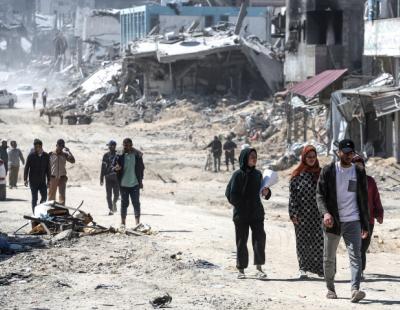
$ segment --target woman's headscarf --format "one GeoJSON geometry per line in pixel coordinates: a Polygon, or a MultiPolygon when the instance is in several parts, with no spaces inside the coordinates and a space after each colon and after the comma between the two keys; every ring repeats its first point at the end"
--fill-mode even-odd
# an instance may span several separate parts
{"type": "Polygon", "coordinates": [[[306,162],[306,157],[308,153],[313,152],[317,155],[317,152],[314,146],[310,145],[309,145],[305,147],[304,148],[301,155],[301,161],[297,168],[292,172],[291,179],[293,179],[298,176],[302,173],[305,172],[309,172],[313,174],[314,174],[314,180],[318,180],[321,169],[319,164],[318,157],[316,160],[313,166],[311,168],[306,162]]]}

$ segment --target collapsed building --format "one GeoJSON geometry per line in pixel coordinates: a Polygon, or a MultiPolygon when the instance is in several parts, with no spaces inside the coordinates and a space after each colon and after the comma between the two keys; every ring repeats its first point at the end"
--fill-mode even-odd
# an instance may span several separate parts
{"type": "Polygon", "coordinates": [[[124,57],[123,73],[127,75],[125,84],[134,84],[140,92],[136,97],[143,95],[148,98],[160,95],[168,96],[187,93],[218,94],[223,95],[229,93],[240,98],[246,97],[257,98],[264,98],[272,94],[281,87],[282,69],[282,63],[277,55],[268,48],[256,50],[259,45],[257,39],[253,38],[255,46],[241,42],[249,42],[251,39],[243,39],[227,31],[216,31],[211,35],[183,36],[167,39],[162,39],[155,37],[137,41],[131,46],[128,56],[124,57]],[[262,60],[256,61],[252,54],[262,54],[262,60]],[[259,70],[257,66],[260,62],[268,68],[267,74],[264,67],[259,70]]]}

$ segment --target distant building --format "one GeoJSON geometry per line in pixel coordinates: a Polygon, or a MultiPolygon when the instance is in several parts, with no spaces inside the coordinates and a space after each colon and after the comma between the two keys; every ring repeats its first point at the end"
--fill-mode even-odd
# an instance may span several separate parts
{"type": "MultiPolygon", "coordinates": [[[[205,28],[213,26],[221,22],[236,23],[237,17],[239,13],[239,7],[209,7],[179,6],[175,7],[155,5],[144,5],[121,10],[121,47],[125,50],[128,46],[129,42],[145,37],[155,26],[159,26],[160,33],[176,32],[182,29],[186,29],[194,22],[198,23],[197,31],[205,28]]],[[[271,35],[271,21],[273,9],[266,7],[261,8],[251,7],[247,9],[247,15],[243,22],[242,33],[253,34],[265,41],[270,41],[271,35]]]]}

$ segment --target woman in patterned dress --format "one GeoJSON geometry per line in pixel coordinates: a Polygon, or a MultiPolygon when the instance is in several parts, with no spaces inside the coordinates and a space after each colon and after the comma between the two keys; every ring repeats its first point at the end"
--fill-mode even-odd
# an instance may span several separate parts
{"type": "Polygon", "coordinates": [[[292,173],[290,184],[289,213],[290,218],[294,225],[296,238],[296,244],[299,267],[299,278],[304,279],[308,277],[307,272],[323,276],[323,250],[324,244],[321,223],[321,217],[317,208],[316,195],[316,190],[318,178],[321,170],[317,157],[317,153],[314,146],[308,145],[303,150],[301,157],[301,162],[298,166],[292,173]]]}

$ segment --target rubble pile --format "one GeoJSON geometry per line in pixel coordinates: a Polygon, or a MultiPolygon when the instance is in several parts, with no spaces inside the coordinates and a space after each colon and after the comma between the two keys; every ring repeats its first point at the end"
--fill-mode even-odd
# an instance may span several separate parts
{"type": "Polygon", "coordinates": [[[32,224],[32,228],[29,234],[32,235],[41,235],[46,234],[51,237],[50,244],[53,244],[60,241],[89,235],[93,235],[105,233],[121,233],[138,236],[148,235],[153,233],[150,226],[143,224],[138,225],[131,230],[118,231],[118,230],[112,227],[105,227],[100,225],[95,222],[90,214],[80,210],[83,202],[76,208],[66,207],[54,201],[48,201],[35,207],[34,217],[25,215],[24,219],[30,220],[32,224]]]}

